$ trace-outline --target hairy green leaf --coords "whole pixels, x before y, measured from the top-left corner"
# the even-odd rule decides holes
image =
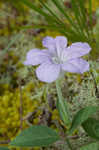
[[[85,145],[80,148],[80,150],[99,150],[99,143],[93,142],[95,143],[92,143]]]
[[[20,133],[10,144],[12,146],[27,147],[41,146],[39,147],[43,146],[48,146],[53,143],[60,139],[58,135],[55,131],[50,128],[46,126],[41,125],[43,126],[36,125],[38,126],[32,126],[25,130]]]
[[[70,131],[70,134],[80,125],[85,121],[93,114],[98,110],[99,110],[99,107],[93,106],[89,106],[87,107],[86,107],[82,109],[78,112],[77,113],[74,117],[74,119],[73,119]]]
[[[86,131],[89,136],[95,139],[99,140],[99,120],[97,120],[93,118],[88,118],[82,125],[85,131]]]

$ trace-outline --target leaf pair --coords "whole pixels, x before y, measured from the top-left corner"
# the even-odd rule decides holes
[[[31,127],[21,132],[21,134],[16,137],[10,144],[12,146],[28,147],[41,146],[50,146],[48,145],[52,144],[58,140],[60,140],[60,138],[58,134],[53,130],[50,128],[46,126],[31,126]],[[95,120],[96,119],[89,118],[90,116],[98,110],[99,110],[99,108],[94,106],[89,106],[87,107],[82,109],[78,112],[74,118],[70,131],[70,134],[80,125],[82,124],[83,127],[88,134],[90,136],[96,139],[99,139],[99,121]],[[82,148],[81,150],[83,150]],[[90,148],[90,145],[89,146]]]
[[[71,128],[70,129],[69,134],[72,134],[75,129],[83,123],[92,115],[95,113],[97,113],[95,112],[99,110],[99,107],[95,106],[89,106],[87,107],[86,107],[82,109],[78,112],[77,113],[74,118],[72,122]]]
[[[82,125],[82,126],[89,136],[97,140],[99,140],[99,121],[93,118],[88,118],[95,113],[97,112],[95,111],[99,111],[99,107],[92,106],[88,106],[88,107],[81,109],[75,116],[72,122],[71,128],[69,134],[72,134],[75,129],[79,126]],[[99,143],[95,142],[91,143],[90,143],[81,147],[80,150],[99,150]]]

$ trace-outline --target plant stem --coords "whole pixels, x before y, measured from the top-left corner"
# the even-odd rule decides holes
[[[73,149],[70,142],[68,138],[66,138],[66,142],[70,150],[74,150]]]
[[[59,112],[61,118],[65,125],[70,127],[71,123],[68,109],[68,105],[67,101],[63,98],[61,90],[60,82],[58,79],[56,82],[56,88],[58,97],[57,104],[57,108]]]
[[[71,123],[69,114],[68,109],[68,104],[66,100],[63,99],[65,98],[63,98],[61,89],[60,82],[59,80],[56,80],[56,87],[58,98],[58,102],[57,100],[58,104],[57,103],[58,107],[58,110],[61,118],[65,124],[65,125],[70,127]],[[69,140],[67,136],[66,139],[66,144],[67,144],[69,149],[72,150],[73,150],[73,149]]]

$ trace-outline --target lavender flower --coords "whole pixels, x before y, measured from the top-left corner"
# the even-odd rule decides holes
[[[91,48],[88,44],[88,43],[77,42],[67,47],[67,39],[63,36],[57,36],[56,38],[48,37],[48,36],[43,39],[43,46],[48,49],[39,50],[41,49],[33,49],[28,52],[27,55],[26,61],[23,63],[26,65],[30,65],[34,66],[37,65],[41,64],[40,65],[36,70],[36,74],[39,80],[50,83],[51,82],[55,81],[61,74],[62,72],[67,71],[65,72],[79,73],[81,74],[89,70],[89,66],[88,62],[82,59],[81,56],[83,56],[89,53],[91,49]]]

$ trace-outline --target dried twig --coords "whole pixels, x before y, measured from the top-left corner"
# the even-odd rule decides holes
[[[10,142],[10,140],[6,140],[4,141],[0,141],[0,144],[9,144]]]
[[[23,107],[22,94],[21,81],[20,77],[19,79],[19,84],[20,96],[20,130],[22,130],[23,126]],[[19,149],[22,150],[22,148]]]
[[[19,79],[19,84],[20,96],[20,128],[22,131],[23,118],[23,114],[22,116],[23,112],[23,107],[22,94],[21,81],[21,79]]]

